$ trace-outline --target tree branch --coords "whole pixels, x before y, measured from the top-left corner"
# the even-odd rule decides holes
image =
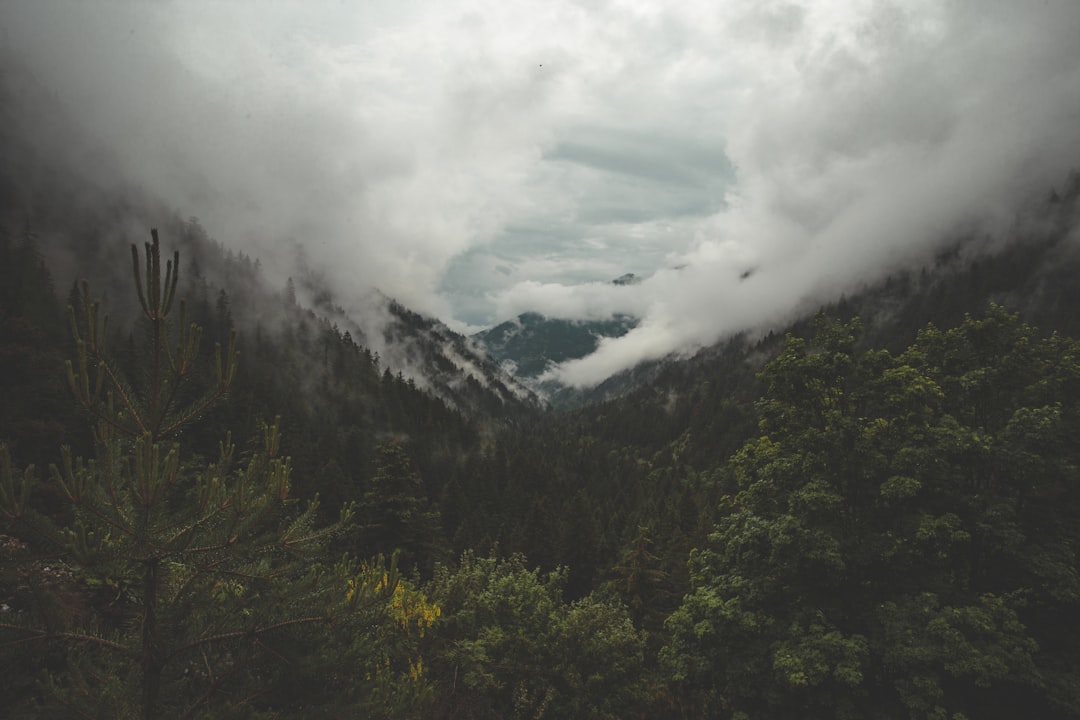
[[[21,626],[7,623],[0,623],[0,630],[8,630],[30,632],[30,635],[16,640],[0,643],[0,648],[5,648],[36,641],[45,641],[57,639],[83,642],[113,650],[130,659],[139,660],[139,654],[126,646],[119,643],[98,637],[79,633],[65,632],[55,633],[38,630],[30,630]]]
[[[170,660],[175,657],[190,650],[215,643],[249,637],[256,639],[262,635],[288,627],[296,625],[323,622],[329,623],[332,618],[328,615],[319,615],[287,620],[265,627],[257,627],[229,632],[202,638],[174,650],[169,656]]]

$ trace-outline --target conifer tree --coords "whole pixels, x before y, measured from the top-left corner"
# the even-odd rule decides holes
[[[377,445],[373,474],[360,504],[359,518],[363,528],[362,536],[366,545],[387,553],[398,551],[405,567],[416,567],[425,573],[429,573],[441,552],[441,521],[438,511],[431,506],[421,479],[404,447],[398,442],[390,440]]]
[[[281,455],[278,423],[264,426],[262,445],[247,452],[238,451],[229,434],[220,442],[217,459],[203,467],[185,458],[175,438],[231,389],[239,358],[233,344],[215,349],[213,378],[198,389],[205,359],[199,354],[201,328],[186,322],[184,303],[179,303],[179,322],[172,323],[179,260],[178,253],[162,267],[156,230],[141,262],[135,245],[132,258],[144,336],[134,376],[125,375],[107,351],[107,320],[83,283],[81,317],[70,311],[76,356],[67,366],[67,380],[79,405],[93,418],[96,458],[75,457],[66,446],[44,482],[32,468],[15,469],[5,446],[0,446],[0,530],[49,561],[24,562],[23,581],[0,619],[0,653],[45,652],[55,663],[43,669],[37,714],[71,717],[152,718],[289,716],[290,709],[317,718],[319,706],[385,688],[401,701],[402,687],[419,682],[416,666],[405,651],[404,684],[389,682],[396,667],[384,648],[371,648],[362,639],[377,631],[388,648],[387,631],[429,622],[435,611],[398,579],[394,562],[324,561],[319,551],[350,528],[353,509],[345,506],[335,524],[316,526],[316,502],[300,507],[290,496],[291,460]],[[37,499],[47,492],[59,497],[65,506],[61,513],[43,512]]]
[[[59,436],[65,435],[73,417],[62,377],[63,357],[60,350],[64,333],[63,317],[55,296],[51,276],[42,259],[34,233],[27,226],[20,235],[10,235],[0,227],[0,399],[0,437],[12,441],[12,455],[26,462],[42,462],[52,457]]]
[[[1080,546],[1076,537],[1078,457],[1073,439],[1080,424],[1080,345],[1070,338],[1045,337],[994,305],[985,315],[946,332],[929,325],[903,354],[856,349],[861,325],[821,319],[812,340],[789,336],[782,351],[761,373],[765,394],[759,403],[761,437],[748,441],[729,463],[739,492],[722,500],[720,515],[706,545],[690,554],[691,591],[666,623],[672,639],[660,654],[673,680],[709,717],[900,718],[935,720],[950,718],[1077,717],[1080,713],[1074,622],[1080,602]]]

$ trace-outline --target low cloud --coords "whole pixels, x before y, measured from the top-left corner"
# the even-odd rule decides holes
[[[738,331],[778,323],[809,302],[829,298],[926,256],[961,233],[998,233],[1030,196],[1044,194],[1080,162],[1080,6],[1071,0],[1042,2],[732,0],[643,5],[620,1],[535,3],[459,0],[435,5],[405,2],[160,3],[122,2],[71,3],[13,0],[0,6],[0,50],[5,64],[20,63],[78,125],[78,133],[47,137],[48,117],[22,124],[84,176],[107,187],[135,186],[201,221],[225,245],[254,254],[283,282],[302,247],[304,260],[327,279],[344,307],[362,312],[372,287],[465,330],[531,310],[574,319],[630,311],[643,321],[624,337],[605,341],[595,354],[555,370],[566,383],[591,384],[640,361],[691,350]],[[627,271],[647,279],[627,288],[609,282]],[[16,97],[11,112],[33,112]]]
[[[626,336],[605,342],[594,355],[562,366],[557,377],[573,384],[593,384],[640,361],[700,347],[730,333],[777,324],[812,302],[826,301],[905,265],[925,260],[933,251],[963,235],[1004,232],[1019,208],[1061,182],[1080,159],[1080,138],[1075,121],[1080,115],[1080,59],[1073,40],[1080,29],[1080,7],[1065,3],[1048,3],[1036,10],[1000,3],[969,11],[960,6],[928,4],[927,14],[905,14],[888,4],[869,4],[866,14],[845,19],[806,12],[759,60],[772,68],[750,92],[731,107],[727,151],[739,172],[726,207],[701,224],[693,248],[670,259],[681,270],[661,272],[633,290],[650,299],[642,324]],[[528,293],[524,287],[506,294]]]

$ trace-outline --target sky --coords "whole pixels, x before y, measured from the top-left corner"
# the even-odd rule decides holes
[[[956,237],[1005,234],[1017,209],[1061,183],[1080,162],[1080,4],[1072,0],[682,0],[678,3],[619,0],[263,1],[257,2],[0,0],[0,48],[21,60],[81,124],[80,141],[110,152],[110,172],[169,202],[183,216],[196,216],[214,237],[286,275],[298,255],[333,283],[339,303],[360,313],[373,287],[466,333],[530,311],[574,320],[630,313],[642,318],[636,330],[551,373],[566,383],[588,386],[641,361],[691,352],[735,332],[774,327],[799,311],[926,258]],[[609,281],[631,271],[643,282],[616,286]]]

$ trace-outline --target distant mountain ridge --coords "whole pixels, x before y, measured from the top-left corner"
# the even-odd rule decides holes
[[[555,364],[587,356],[596,350],[602,338],[622,336],[638,325],[638,319],[628,315],[618,314],[607,320],[584,321],[550,318],[535,312],[527,312],[487,330],[477,333],[472,336],[499,363],[509,368],[517,378],[537,379]]]
[[[570,389],[550,377],[545,377],[546,373],[561,363],[586,357],[596,351],[603,339],[622,337],[639,324],[640,319],[628,314],[617,313],[606,319],[594,320],[580,320],[550,317],[538,312],[525,312],[512,319],[472,335],[472,340],[508,373],[556,406]],[[637,285],[642,279],[633,273],[626,273],[610,281],[614,286]]]
[[[717,364],[720,358],[740,357],[757,367],[779,350],[785,334],[808,335],[816,312],[842,318],[860,317],[864,328],[863,343],[868,347],[884,347],[898,352],[914,341],[917,331],[930,322],[946,329],[962,322],[966,314],[980,315],[994,302],[1044,331],[1080,337],[1080,179],[1080,172],[1074,172],[1042,201],[1036,201],[1016,216],[1008,235],[992,242],[980,237],[962,237],[924,263],[898,270],[878,281],[869,282],[855,292],[818,304],[809,304],[791,314],[790,321],[772,328],[760,328],[721,339],[690,356],[672,355],[642,363],[611,376],[595,386],[580,388],[563,386],[553,381],[533,384],[555,409],[570,410],[640,392],[666,394],[688,377]],[[544,333],[526,332],[531,323],[521,323],[522,339],[513,334],[518,323],[509,322],[485,332],[495,335],[487,346],[493,356],[514,358],[516,352],[537,366],[543,351]],[[531,379],[519,368],[515,373],[528,385]]]
[[[383,326],[382,333],[388,348],[394,348],[394,358],[404,357],[409,365],[416,364],[423,368],[420,374],[430,391],[453,406],[459,406],[463,397],[482,398],[489,410],[497,411],[499,407],[516,405],[539,409],[541,402],[537,395],[511,373],[490,358],[488,354],[467,337],[452,330],[440,320],[423,316],[408,309],[391,299],[387,307],[392,320]]]

